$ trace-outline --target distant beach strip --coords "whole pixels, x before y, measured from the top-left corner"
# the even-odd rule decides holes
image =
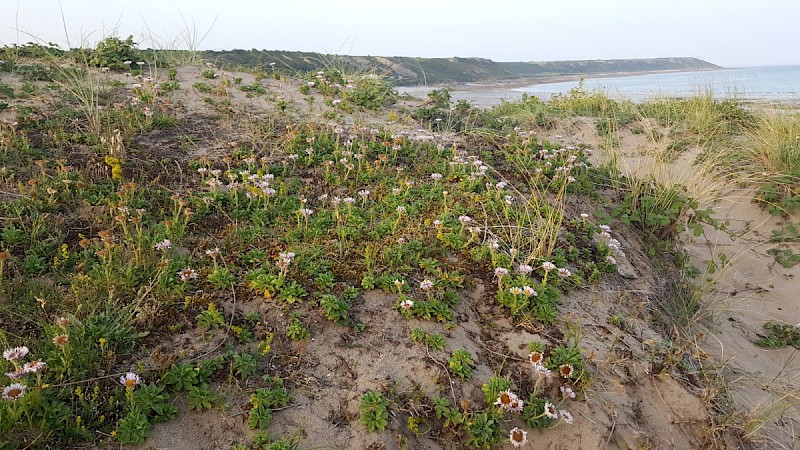
[[[583,78],[583,88],[589,91],[598,90],[613,98],[623,98],[638,102],[661,97],[689,97],[694,95],[710,93],[717,99],[735,99],[745,101],[764,101],[796,104],[800,102],[800,66],[777,66],[773,67],[740,68],[682,72],[673,71],[642,74],[610,74]],[[547,101],[555,94],[568,94],[570,90],[579,87],[582,76],[577,75],[566,77],[552,77],[489,83],[464,83],[451,85],[453,101],[466,100],[479,107],[490,107],[504,101],[517,101],[526,93]],[[416,97],[424,97],[436,87],[426,86],[397,87],[400,92],[405,92]]]

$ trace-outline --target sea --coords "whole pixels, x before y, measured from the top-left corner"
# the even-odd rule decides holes
[[[593,78],[586,77],[583,81],[583,89],[604,91],[609,97],[626,98],[635,101],[641,101],[656,97],[685,97],[701,94],[711,93],[715,98],[722,99],[757,100],[783,100],[796,101],[800,100],[800,66],[787,66],[736,68],[706,71],[658,73],[642,75]],[[564,94],[579,86],[579,81],[564,82],[532,85],[512,89],[513,92],[524,93],[546,99],[555,94]]]
[[[613,98],[623,98],[638,102],[659,98],[679,98],[711,93],[716,99],[731,99],[772,103],[800,104],[800,65],[786,66],[731,68],[704,71],[656,73],[641,75],[601,77],[586,76],[583,81],[583,88],[587,90],[598,90]],[[466,100],[476,106],[489,107],[501,102],[518,100],[525,94],[536,96],[545,101],[557,94],[569,94],[570,90],[579,87],[579,79],[570,81],[558,82],[542,82],[519,87],[510,87],[499,84],[468,84],[461,87],[455,86],[451,94],[453,101]],[[415,86],[397,89],[423,99],[433,87]]]

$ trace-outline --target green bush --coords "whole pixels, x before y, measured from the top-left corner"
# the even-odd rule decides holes
[[[109,37],[100,41],[94,49],[90,51],[87,60],[89,65],[97,67],[107,67],[117,70],[126,70],[132,65],[141,60],[141,52],[136,49],[137,44],[133,40],[133,36],[129,36],[123,40],[118,37]],[[129,61],[129,65],[124,64]]]
[[[379,109],[383,107],[393,105],[397,100],[397,92],[390,83],[375,75],[369,75],[360,77],[356,80],[354,89],[349,94],[349,98],[355,105],[370,109]]]

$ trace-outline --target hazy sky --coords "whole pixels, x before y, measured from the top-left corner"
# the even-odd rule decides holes
[[[152,32],[162,41],[176,37],[185,27],[181,15],[202,34],[211,30],[200,46],[204,49],[263,49],[302,50],[344,54],[427,57],[474,56],[503,61],[630,58],[674,56],[694,56],[728,67],[763,65],[800,64],[800,0],[401,0],[101,0],[0,0],[0,45],[33,40],[24,31],[42,40],[66,44],[61,10],[73,47],[88,36],[91,41],[115,31],[123,38],[132,33],[144,47],[151,46],[148,36]]]

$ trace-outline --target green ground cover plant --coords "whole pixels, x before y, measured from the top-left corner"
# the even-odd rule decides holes
[[[560,117],[591,115],[598,132],[608,136],[646,116],[672,123],[698,123],[675,104],[637,106],[580,89],[546,103],[532,96],[482,112],[465,102],[452,103],[449,90],[436,90],[404,120],[413,121],[415,132],[376,125],[319,122],[295,118],[290,100],[266,100],[267,83],[245,84],[204,66],[192,68],[203,81],[187,82],[174,71],[135,85],[102,82],[102,67],[129,73],[152,69],[132,39],[109,38],[82,54],[84,62],[52,73],[13,62],[3,65],[35,85],[0,85],[0,97],[13,108],[14,120],[0,122],[0,300],[3,388],[0,429],[10,448],[144,443],[155,426],[188,412],[238,407],[252,435],[247,443],[259,448],[297,448],[302,438],[273,438],[267,431],[298,393],[308,391],[289,360],[334,331],[350,347],[371,328],[365,296],[381,294],[380,314],[409,328],[400,338],[441,374],[434,392],[410,394],[388,384],[361,391],[357,411],[342,412],[340,422],[360,423],[370,432],[450,439],[464,447],[490,449],[507,439],[516,444],[526,441],[528,430],[544,431],[574,421],[568,405],[590,386],[594,364],[565,313],[573,292],[585,292],[617,277],[617,264],[625,255],[622,233],[634,231],[669,247],[680,232],[717,224],[685,188],[627,176],[595,164],[587,146],[551,143],[522,128],[551,128]],[[320,97],[338,114],[385,114],[399,99],[391,84],[379,76],[331,68],[292,80],[294,92]],[[453,338],[478,301],[467,294],[478,284],[486,292],[480,299],[496,321],[551,337],[531,346],[525,371],[508,368],[502,349],[465,348]],[[275,115],[250,122],[234,106],[235,94],[274,103]],[[198,95],[213,106],[202,120],[175,108],[180,95]],[[43,82],[59,92],[57,112],[18,102],[41,94]],[[714,111],[741,128],[726,127],[725,134],[750,127],[752,121],[731,105],[716,105]],[[455,386],[480,386],[472,403],[456,404]],[[64,57],[55,50],[28,46],[8,53]],[[203,351],[170,347],[178,335],[186,336]],[[238,125],[236,139],[220,140],[213,132]],[[716,130],[696,130],[705,142],[720,138]],[[679,320],[688,322],[695,310],[689,301]],[[490,377],[477,368],[493,357]],[[795,239],[796,231],[788,226],[779,239]],[[457,133],[458,139],[442,141],[439,132]]]

